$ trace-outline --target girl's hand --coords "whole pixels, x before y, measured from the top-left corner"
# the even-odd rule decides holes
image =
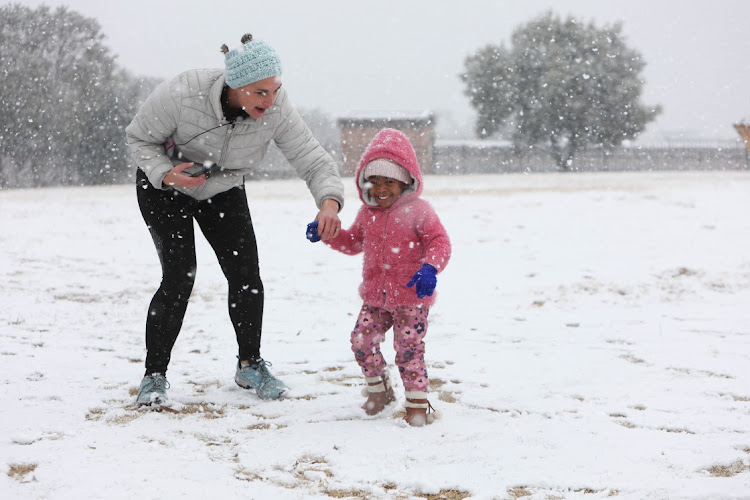
[[[183,173],[184,170],[194,165],[194,162],[187,162],[176,166],[166,174],[162,182],[164,186],[172,187],[193,188],[202,186],[207,181],[205,174],[199,176],[193,177]]]
[[[339,235],[341,228],[341,222],[338,216],[339,206],[338,202],[332,199],[325,199],[322,203],[321,208],[315,219],[318,223],[318,233],[321,239],[324,240],[334,238]]]

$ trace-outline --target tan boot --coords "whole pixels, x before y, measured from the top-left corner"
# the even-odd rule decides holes
[[[367,400],[362,407],[365,411],[367,415],[374,415],[380,412],[390,403],[396,400],[393,389],[389,379],[387,370],[381,377],[365,377],[368,386],[363,390],[363,394],[367,396]]]
[[[427,398],[427,392],[417,391],[406,391],[406,398],[405,406],[406,414],[403,419],[411,426],[418,427],[433,423],[434,420],[442,417],[442,413],[434,409]]]

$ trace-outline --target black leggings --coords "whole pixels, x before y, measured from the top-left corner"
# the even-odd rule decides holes
[[[194,219],[214,251],[228,283],[229,314],[236,333],[240,360],[254,360],[260,358],[260,349],[264,296],[263,286],[259,272],[257,245],[244,187],[236,187],[201,202],[173,189],[163,190],[154,188],[139,168],[136,182],[138,203],[144,220],[152,236],[162,266],[162,281],[150,304],[146,322],[146,374],[166,372],[172,350],[181,328],[196,274]]]

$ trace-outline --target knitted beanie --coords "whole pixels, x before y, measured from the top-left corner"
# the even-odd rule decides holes
[[[372,176],[379,176],[392,178],[400,181],[408,185],[412,183],[412,178],[410,174],[405,168],[390,160],[383,158],[377,158],[367,164],[364,169],[363,175],[365,180]]]
[[[228,86],[234,89],[271,77],[277,76],[282,73],[281,61],[275,50],[266,42],[259,40],[252,40],[252,34],[243,36],[241,47],[225,52],[226,82]]]

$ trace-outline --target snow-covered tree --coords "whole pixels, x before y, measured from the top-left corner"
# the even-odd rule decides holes
[[[0,87],[0,186],[33,186],[104,183],[121,181],[129,175],[127,171],[129,160],[124,153],[124,128],[135,110],[134,87],[141,84],[116,66],[115,57],[104,44],[104,36],[97,21],[62,7],[53,10],[46,6],[33,9],[16,4],[0,6],[0,73],[3,83]]]
[[[89,116],[92,132],[90,139],[81,143],[78,156],[94,160],[86,162],[84,173],[88,184],[109,184],[131,180],[135,167],[130,158],[130,152],[125,139],[125,129],[132,119],[141,104],[161,80],[150,77],[136,77],[126,70],[118,68],[111,83],[100,96],[98,105]]]
[[[626,46],[619,23],[598,29],[593,23],[587,25],[571,17],[564,20],[549,12],[516,29],[512,34],[510,47],[489,45],[465,59],[465,71],[460,77],[466,85],[465,92],[478,114],[476,129],[477,136],[483,138],[499,136],[510,138],[520,155],[537,145],[547,147],[560,168],[566,170],[573,166],[577,152],[591,146],[611,148],[637,136],[661,111],[659,106],[646,107],[639,102],[644,82],[640,73],[646,65],[638,52]]]

